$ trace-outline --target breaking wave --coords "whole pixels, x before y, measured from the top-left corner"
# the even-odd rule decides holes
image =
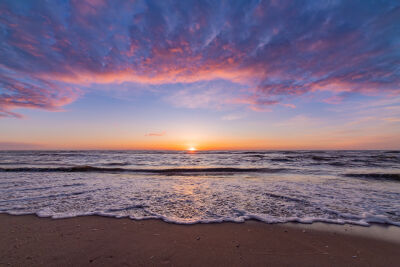
[[[349,177],[360,178],[375,179],[380,180],[384,179],[387,180],[391,180],[400,181],[400,173],[348,173],[343,176]]]
[[[175,174],[198,173],[261,173],[270,173],[281,172],[289,169],[281,168],[236,168],[230,167],[190,168],[175,168],[153,169],[140,169],[118,168],[108,168],[89,166],[75,166],[73,167],[42,168],[27,168],[23,167],[15,168],[0,168],[0,172],[112,172],[114,173],[119,172],[138,173],[161,174]]]

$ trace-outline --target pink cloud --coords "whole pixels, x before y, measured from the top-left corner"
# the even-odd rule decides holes
[[[343,96],[336,95],[331,97],[330,97],[323,100],[323,102],[330,104],[338,104],[342,103],[342,102],[344,98]]]
[[[384,120],[388,122],[395,123],[400,122],[400,117],[387,117],[389,118],[384,118]]]
[[[217,80],[225,80],[245,86],[246,91],[224,99],[222,104],[241,104],[255,111],[267,111],[274,105],[305,94],[325,91],[334,93],[353,92],[371,95],[396,94],[400,87],[398,64],[399,60],[395,26],[399,23],[399,11],[392,5],[358,4],[362,12],[356,16],[344,11],[350,9],[349,2],[300,4],[292,1],[275,1],[256,3],[245,1],[242,6],[227,5],[220,1],[210,2],[199,1],[171,4],[161,1],[124,1],[120,3],[104,0],[72,0],[63,6],[51,1],[41,5],[26,5],[22,9],[12,1],[0,4],[4,38],[1,45],[2,59],[0,82],[6,86],[0,97],[0,108],[3,116],[18,116],[11,110],[19,108],[38,108],[53,110],[71,102],[79,96],[76,89],[95,84],[106,84],[130,82],[150,85],[183,84]],[[339,103],[339,96],[324,100],[329,103]],[[206,106],[211,101],[206,93],[201,98]],[[281,104],[293,108],[293,104]]]
[[[61,110],[61,107],[74,101],[80,94],[80,90],[72,87],[60,86],[55,83],[44,80],[36,79],[29,79],[25,78],[23,82],[20,76],[3,67],[3,71],[7,70],[9,75],[0,74],[0,78],[2,87],[5,92],[0,95],[0,117],[11,117],[22,118],[23,115],[10,111],[17,108],[39,108],[52,111],[57,111]]]
[[[158,137],[165,136],[166,134],[166,132],[164,131],[162,132],[153,132],[145,134],[145,136],[152,137]]]

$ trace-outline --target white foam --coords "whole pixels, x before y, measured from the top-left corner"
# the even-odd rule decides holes
[[[276,223],[295,222],[304,223],[323,222],[339,224],[349,223],[366,226],[375,223],[400,226],[400,187],[398,183],[387,181],[374,181],[366,180],[361,183],[358,179],[342,178],[336,175],[284,174],[250,174],[210,176],[161,176],[103,173],[41,173],[0,173],[0,181],[8,181],[0,184],[0,212],[12,214],[35,214],[40,217],[63,218],[91,215],[109,216],[118,218],[127,217],[137,220],[159,219],[167,222],[181,224],[235,222],[239,223],[248,220],[258,220],[267,223]]]

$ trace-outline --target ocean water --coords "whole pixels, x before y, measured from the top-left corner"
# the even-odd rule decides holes
[[[400,151],[199,151],[191,153],[179,151],[0,151],[0,212],[12,214],[36,214],[44,217],[61,218],[92,214],[137,219],[157,218],[170,222],[186,224],[229,221],[240,222],[250,219],[257,219],[267,223],[292,222],[310,223],[317,221],[336,223],[352,223],[366,226],[372,223],[381,223],[400,226]]]

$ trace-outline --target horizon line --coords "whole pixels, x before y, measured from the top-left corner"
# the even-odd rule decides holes
[[[189,152],[193,153],[204,151],[400,151],[400,149],[315,149],[309,148],[311,149],[197,149]],[[186,151],[190,151],[187,149],[0,149],[0,152],[15,151]]]

